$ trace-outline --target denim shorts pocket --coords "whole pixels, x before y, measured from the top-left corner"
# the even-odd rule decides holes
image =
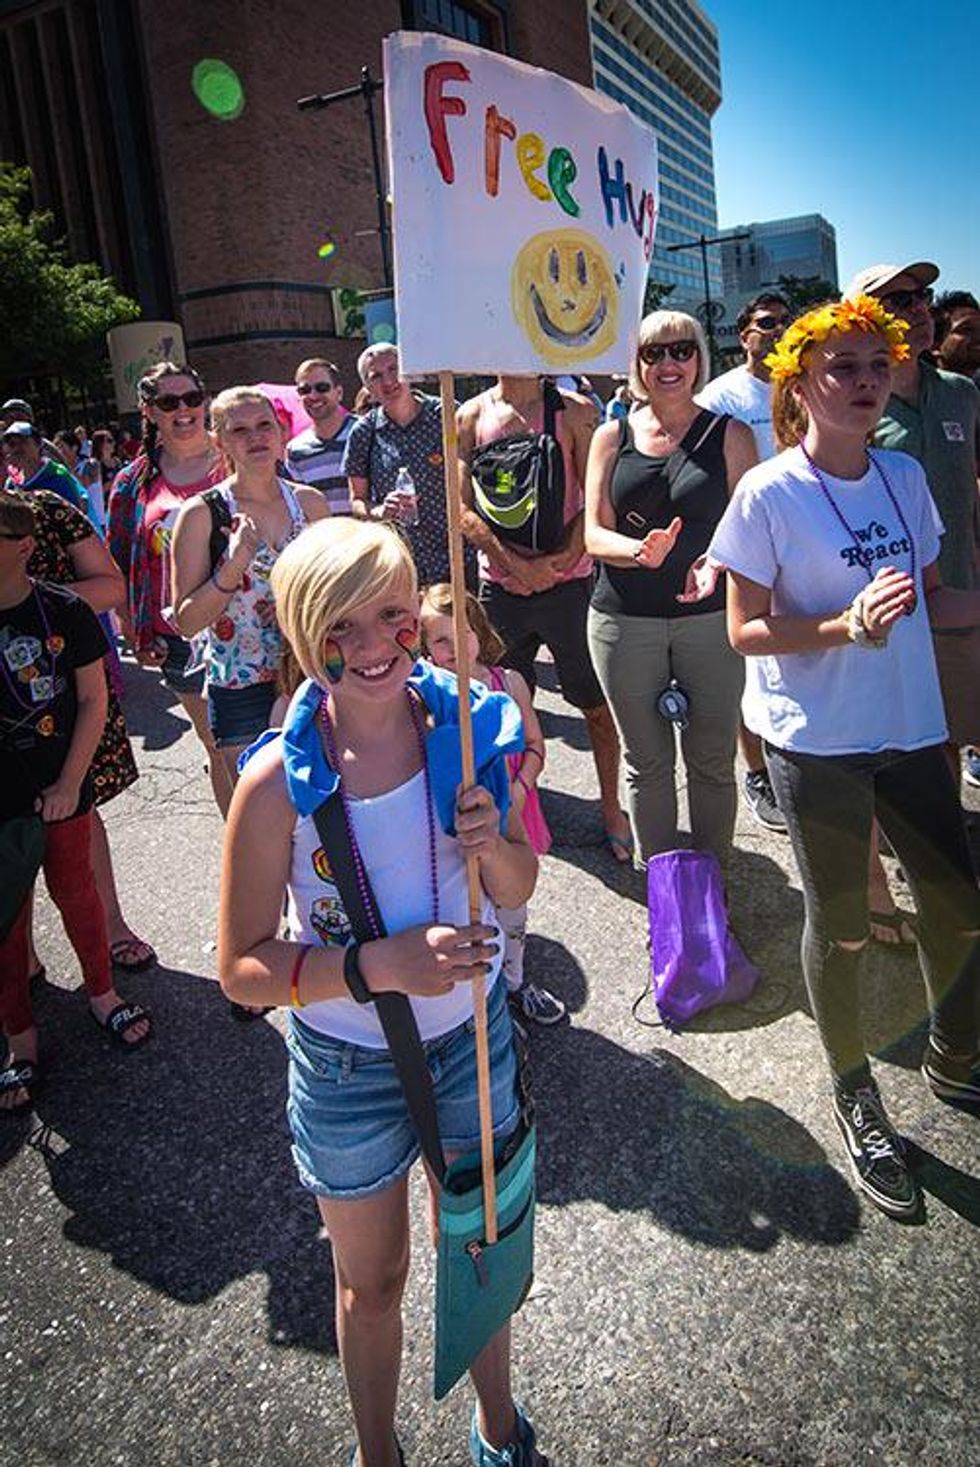
[[[308,1029],[300,1033],[295,1022],[290,1022],[287,1027],[286,1046],[289,1057],[292,1062],[319,1080],[330,1081],[338,1084],[349,1077],[351,1066],[349,1062],[345,1064],[345,1050],[349,1051],[351,1047],[328,1037],[314,1034]]]

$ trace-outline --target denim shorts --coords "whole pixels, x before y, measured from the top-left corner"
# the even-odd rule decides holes
[[[164,684],[175,693],[202,695],[204,688],[204,670],[202,666],[189,673],[185,671],[191,652],[191,644],[177,635],[168,634],[156,640],[166,642],[167,651],[165,659],[160,668]]]
[[[287,1046],[290,1055],[287,1113],[293,1139],[293,1156],[302,1185],[314,1194],[337,1200],[356,1200],[383,1192],[407,1173],[421,1152],[394,1065],[387,1049],[372,1049],[336,1040],[313,1030],[290,1012]],[[479,1147],[480,1133],[477,1094],[474,1024],[472,1019],[424,1045],[433,1082],[439,1132],[446,1152],[466,1152]],[[488,997],[488,1013],[492,1108],[495,1139],[504,1139],[515,1129],[519,1119],[516,1055],[504,981],[499,978]]]
[[[209,685],[207,689],[208,723],[216,747],[249,745],[268,728],[271,711],[277,695],[275,682],[263,682],[240,688],[230,688]]]

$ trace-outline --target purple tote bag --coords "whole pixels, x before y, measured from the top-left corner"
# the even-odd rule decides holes
[[[720,866],[712,853],[679,849],[651,857],[648,862],[648,906],[653,994],[662,1020],[669,1028],[680,1027],[700,1011],[721,1003],[742,1002],[751,994],[761,976],[729,929]]]

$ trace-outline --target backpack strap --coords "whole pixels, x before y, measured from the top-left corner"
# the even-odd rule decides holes
[[[203,492],[201,497],[208,506],[211,517],[211,528],[209,540],[209,549],[210,571],[214,573],[227,551],[228,538],[224,531],[231,528],[232,518],[226,499],[216,485]]]
[[[377,993],[374,1003],[424,1156],[441,1185],[446,1171],[446,1163],[439,1132],[432,1081],[414,1014],[407,997],[400,992]],[[340,792],[338,788],[313,813],[314,824],[328,859],[352,930],[358,942],[370,941],[376,934],[387,935],[366,871],[363,890],[358,879]]]
[[[556,413],[565,411],[565,401],[559,389],[550,380],[545,379],[543,383],[543,432],[557,439],[556,428]]]

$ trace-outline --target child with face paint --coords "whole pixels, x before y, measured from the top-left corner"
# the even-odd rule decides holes
[[[463,793],[459,787],[458,688],[452,674],[418,662],[418,602],[414,565],[403,539],[387,525],[338,517],[311,527],[281,552],[271,576],[278,621],[306,677],[293,697],[281,732],[267,733],[246,762],[229,810],[220,907],[218,967],[227,996],[248,1005],[289,1005],[289,1116],[300,1182],[315,1195],[332,1247],[337,1284],[337,1337],[358,1436],[351,1463],[393,1467],[403,1460],[394,1427],[401,1344],[401,1301],[408,1265],[408,1174],[420,1151],[371,995],[386,991],[408,994],[432,1066],[439,1131],[448,1157],[478,1144],[479,1130],[471,978],[486,975],[493,1133],[501,1143],[519,1123],[516,1065],[494,906],[519,907],[534,889],[537,862],[510,801],[505,755],[522,747],[515,706],[474,685],[472,701],[476,785]],[[509,1382],[509,1325],[485,1347],[471,1370],[478,1398],[470,1445],[476,1463],[545,1467],[528,1420],[514,1405]],[[339,788],[353,845],[373,889],[388,936],[357,944],[313,820],[314,811]],[[466,856],[477,859],[483,894],[481,921],[469,922]],[[287,936],[279,937],[284,892],[287,899]]]
[[[537,785],[545,760],[545,741],[527,683],[518,671],[497,665],[506,648],[476,597],[467,592],[465,603],[469,634],[470,675],[494,691],[509,694],[519,706],[524,728],[524,750],[508,759],[512,797],[521,817],[530,843],[538,856],[548,853],[552,838],[540,806]],[[497,908],[497,919],[505,936],[504,967],[510,1000],[518,1017],[547,1026],[561,1022],[567,1012],[565,1004],[547,989],[524,978],[524,963],[527,923],[527,904],[516,910]],[[456,671],[452,587],[445,582],[426,589],[421,601],[421,630],[425,652],[434,665]]]

